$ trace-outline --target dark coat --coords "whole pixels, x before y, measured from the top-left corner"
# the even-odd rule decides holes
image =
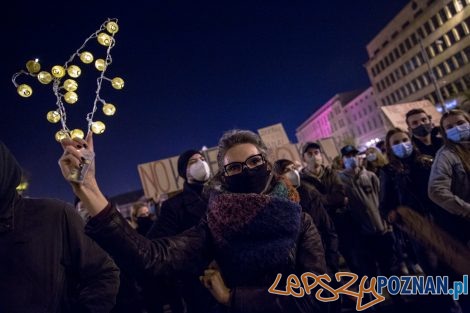
[[[434,127],[431,133],[431,145],[427,145],[425,144],[420,140],[414,136],[412,137],[412,141],[415,146],[421,154],[429,155],[430,156],[434,158],[437,152],[443,145],[443,139],[436,136],[439,134],[439,127]]]
[[[320,178],[318,178],[312,175],[304,168],[300,173],[301,181],[306,184],[317,189],[322,196],[322,200],[324,207],[330,215],[334,215],[336,213],[340,213],[345,210],[345,200],[346,194],[344,186],[337,174],[337,172],[329,167],[323,167],[323,172]]]
[[[198,224],[205,216],[207,209],[207,200],[202,194],[203,185],[189,184],[185,182],[183,191],[171,198],[163,202],[161,209],[161,214],[151,228],[146,237],[150,239],[160,238],[177,235]],[[143,282],[145,295],[148,299],[150,309],[160,306],[163,303],[168,303],[176,307],[182,306],[181,296],[186,303],[187,311],[190,313],[199,312],[204,313],[208,312],[210,307],[214,306],[217,303],[210,293],[202,284],[199,280],[198,275],[171,278],[169,282],[164,282],[160,279],[150,278]],[[159,296],[155,294],[155,284],[160,284],[163,290],[158,292]],[[173,306],[172,310],[177,310]]]
[[[117,260],[122,266],[132,266],[138,272],[150,275],[172,274],[178,272],[185,272],[192,275],[202,273],[204,260],[217,259],[223,275],[225,266],[229,267],[228,275],[230,281],[239,280],[236,276],[231,275],[234,271],[237,264],[233,263],[227,265],[228,259],[218,260],[223,243],[232,238],[242,239],[243,235],[238,232],[238,228],[225,233],[219,228],[213,225],[221,225],[223,219],[216,223],[203,220],[200,224],[177,236],[151,240],[146,239],[135,232],[111,205],[87,223],[86,232]],[[275,275],[261,281],[250,280],[250,276],[239,277],[247,284],[232,286],[232,297],[230,311],[235,312],[303,312],[315,312],[316,302],[312,295],[299,298],[269,294],[268,289],[275,280]],[[322,274],[326,271],[323,248],[320,237],[310,216],[304,213],[296,227],[298,231],[292,244],[284,247],[290,247],[288,251],[284,250],[279,255],[287,255],[289,259],[284,259],[284,264],[278,264],[278,272],[302,273],[307,272]],[[246,226],[248,231],[244,239],[249,243],[259,244],[255,236],[249,236],[252,230],[256,235],[258,228],[251,229],[250,223]],[[267,261],[270,267],[280,260],[278,255],[264,255],[264,258],[276,259]],[[229,245],[228,254],[243,247],[237,239],[237,246]],[[295,208],[290,201],[284,200],[292,204],[283,207],[296,209],[300,211],[300,207]],[[251,260],[260,259],[255,255],[248,255]],[[248,250],[253,249],[253,245],[247,245]],[[280,204],[282,199],[278,198],[275,202]],[[252,205],[256,205],[255,201],[247,201]],[[243,202],[234,202],[237,206]],[[239,215],[242,220],[245,215]],[[245,264],[240,264],[242,269]],[[285,233],[291,234],[291,230]]]
[[[0,313],[27,312],[61,313],[70,312],[109,312],[114,305],[119,286],[119,270],[109,256],[85,234],[83,221],[72,206],[60,201],[49,199],[31,199],[18,197],[11,208],[13,215],[13,223],[9,230],[0,232]]]
[[[302,181],[301,184],[297,189],[300,197],[300,204],[304,212],[308,213],[312,218],[320,234],[325,252],[325,258],[327,265],[332,272],[336,272],[338,269],[339,256],[338,245],[338,237],[333,222],[325,209],[322,202],[321,195],[316,189],[309,186]]]
[[[153,225],[147,235],[150,239],[176,235],[198,224],[200,220],[204,217],[207,210],[207,199],[201,194],[202,186],[194,186],[184,183],[184,191],[163,202],[161,209],[161,213],[157,220]]]

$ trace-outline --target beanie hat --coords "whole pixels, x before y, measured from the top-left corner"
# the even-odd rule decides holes
[[[186,182],[187,176],[186,178],[187,166],[189,160],[193,155],[197,154],[201,154],[199,151],[191,149],[184,152],[179,156],[177,163],[178,172],[179,176],[183,178]]]

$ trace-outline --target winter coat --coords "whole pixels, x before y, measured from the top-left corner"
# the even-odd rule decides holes
[[[132,266],[136,271],[150,275],[171,275],[175,273],[201,274],[208,260],[215,259],[219,265],[226,285],[232,290],[229,311],[234,312],[314,312],[317,304],[312,296],[297,297],[275,295],[268,292],[278,273],[288,274],[310,272],[320,274],[326,271],[323,248],[319,234],[310,216],[301,212],[300,206],[286,199],[275,196],[244,194],[217,193],[211,196],[207,219],[180,235],[158,239],[149,240],[137,234],[114,208],[110,205],[87,224],[86,231],[95,240],[123,266]]]
[[[304,212],[308,213],[312,218],[320,234],[325,252],[325,258],[327,265],[332,272],[336,272],[338,269],[339,256],[338,245],[338,237],[333,222],[324,207],[322,201],[322,195],[314,188],[301,181],[301,185],[297,188],[300,198],[300,204]]]
[[[188,184],[186,181],[182,192],[163,202],[161,209],[161,214],[151,228],[146,237],[150,239],[160,238],[177,235],[198,224],[206,215],[208,200],[203,193],[203,185]],[[158,301],[165,302],[170,304],[175,303],[181,303],[181,296],[186,304],[187,311],[191,313],[198,312],[205,313],[216,304],[215,300],[207,289],[200,283],[198,275],[187,276],[173,277],[166,282],[154,278],[142,283],[145,287],[144,291],[149,302],[156,306]],[[156,295],[152,288],[156,284],[160,284],[164,290]],[[162,299],[154,299],[160,295],[162,295]]]
[[[434,158],[439,149],[442,147],[443,143],[443,139],[436,136],[439,134],[439,127],[434,127],[431,133],[431,145],[427,145],[425,144],[420,140],[413,136],[412,141],[415,146],[421,154],[428,155]]]
[[[319,191],[322,196],[322,201],[325,208],[328,212],[331,215],[335,213],[340,213],[345,211],[345,198],[346,196],[343,184],[342,183],[337,174],[337,172],[329,167],[322,166],[322,173],[319,178],[313,175],[305,168],[300,172],[301,181],[310,186],[315,188]]]
[[[465,170],[459,157],[445,146],[437,154],[431,171],[428,188],[429,197],[438,205],[449,213],[450,217],[448,223],[453,230],[453,234],[466,243],[470,240],[470,176]]]
[[[395,210],[400,205],[409,207],[421,214],[425,216],[430,216],[432,212],[436,210],[436,206],[429,198],[427,192],[427,186],[433,159],[427,156],[417,156],[414,152],[410,157],[401,160],[403,164],[403,170],[398,172],[390,163],[383,167],[380,173],[380,209],[385,218],[391,210]]]
[[[207,200],[201,193],[202,190],[198,190],[191,185],[185,182],[183,192],[182,192],[163,202],[161,209],[161,213],[156,222],[155,222],[147,235],[150,239],[176,235],[198,224],[201,219],[205,216],[207,209]]]
[[[380,183],[378,178],[374,173],[362,168],[358,168],[356,173],[352,174],[345,171],[340,172],[339,176],[345,187],[347,196],[349,200],[348,205],[351,210],[353,215],[356,219],[357,224],[361,226],[361,232],[366,235],[381,234],[386,230],[385,224],[380,214],[379,207],[379,201]]]
[[[73,312],[109,312],[114,305],[119,286],[119,270],[109,256],[83,232],[84,223],[72,206],[60,201],[49,199],[32,199],[19,197],[11,208],[13,215],[13,224],[9,229],[0,232],[0,312],[5,313],[30,312],[58,313]]]

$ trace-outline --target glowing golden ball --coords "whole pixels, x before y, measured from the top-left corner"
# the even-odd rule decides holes
[[[53,66],[51,72],[54,77],[59,78],[63,78],[61,77],[65,76],[65,71],[64,67],[63,67],[59,65],[55,65],[57,66]]]
[[[70,91],[76,91],[78,87],[78,83],[74,80],[72,79],[68,79],[64,81],[63,86],[65,90]]]
[[[73,104],[77,102],[78,100],[78,96],[75,92],[71,91],[65,93],[64,98],[65,102],[70,103],[68,104]]]
[[[26,98],[31,96],[32,94],[32,89],[29,85],[25,84],[22,84],[18,86],[17,91],[20,96]]]
[[[81,70],[78,66],[74,65],[72,65],[67,68],[67,72],[70,77],[75,78],[79,77],[81,74]]]
[[[100,71],[102,71],[106,69],[106,61],[103,59],[97,59],[95,62],[95,68]]]
[[[56,132],[55,137],[56,141],[60,142],[65,139],[68,138],[69,138],[69,136],[67,132],[63,130],[58,130],[60,131]]]
[[[91,126],[91,129],[94,134],[101,134],[105,131],[106,127],[104,123],[100,121],[95,121],[97,122],[93,122]]]
[[[111,116],[115,114],[116,110],[116,109],[114,105],[110,103],[106,103],[103,107],[102,109],[104,114],[108,116]]]
[[[101,45],[106,46],[110,46],[112,41],[112,39],[108,34],[104,33],[100,33],[97,38],[98,41]]]
[[[47,120],[51,123],[56,123],[60,121],[60,113],[57,111],[49,111],[47,114]]]
[[[26,67],[29,73],[34,74],[39,72],[41,68],[40,62],[39,64],[36,60],[30,60],[26,63]]]
[[[85,136],[83,131],[79,129],[75,129],[71,131],[70,135],[72,139],[76,138],[83,139],[84,137]]]
[[[119,77],[116,77],[112,79],[112,84],[113,88],[117,89],[118,90],[123,88],[124,86],[124,81],[123,79]]]
[[[83,51],[85,52],[80,53],[80,59],[83,63],[88,64],[92,63],[94,59],[93,54],[87,51]]]
[[[112,21],[111,21],[106,24],[106,29],[109,33],[114,34],[118,32],[119,31],[119,27],[117,23]]]
[[[38,75],[37,77],[40,83],[45,84],[47,84],[51,82],[53,78],[52,77],[52,76],[49,72],[45,71],[41,71]]]

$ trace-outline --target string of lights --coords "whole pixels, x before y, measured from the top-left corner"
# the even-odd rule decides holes
[[[49,122],[54,123],[61,122],[62,128],[55,134],[55,138],[58,142],[66,138],[84,138],[85,134],[80,128],[70,130],[67,125],[67,113],[64,105],[64,101],[69,104],[75,104],[79,98],[76,92],[78,88],[78,84],[76,80],[81,74],[81,68],[73,63],[79,60],[86,65],[94,62],[94,67],[101,73],[97,79],[97,85],[92,110],[86,115],[86,119],[88,126],[87,131],[91,131],[96,134],[102,134],[106,128],[105,124],[101,121],[94,121],[94,117],[100,102],[102,105],[102,111],[107,116],[115,115],[116,107],[111,103],[106,102],[100,95],[103,81],[109,82],[113,88],[119,90],[124,87],[124,80],[120,77],[109,78],[105,75],[107,70],[113,61],[111,51],[116,44],[115,35],[119,30],[118,19],[108,19],[100,26],[100,28],[87,38],[84,42],[69,58],[64,65],[54,65],[50,71],[41,71],[41,65],[38,59],[30,60],[26,62],[26,70],[23,69],[16,73],[12,77],[12,81],[18,93],[21,97],[28,98],[32,96],[33,90],[30,85],[24,83],[20,84],[17,83],[18,78],[22,76],[27,76],[36,77],[40,83],[46,85],[52,83],[52,89],[55,96],[57,109],[48,112],[46,117]],[[95,38],[103,46],[107,47],[105,58],[100,58],[96,59],[91,52],[85,50],[89,42]]]

